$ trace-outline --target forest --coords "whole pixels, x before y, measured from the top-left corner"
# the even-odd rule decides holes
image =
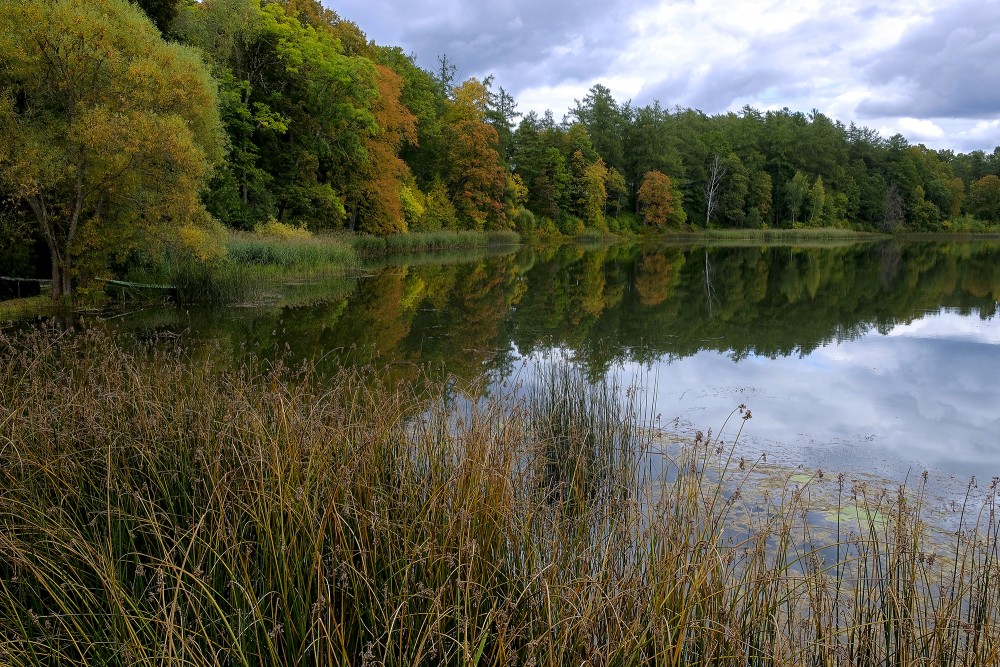
[[[900,134],[885,139],[872,129],[829,118],[824,113],[749,108],[710,116],[696,109],[620,102],[605,85],[594,85],[563,115],[518,112],[517,100],[492,77],[457,81],[458,64],[439,54],[437,70],[428,72],[398,46],[376,44],[357,26],[315,0],[27,0],[0,8],[0,274],[51,270],[54,295],[68,294],[79,277],[119,269],[143,254],[172,244],[206,262],[225,255],[226,229],[253,230],[274,222],[315,231],[346,230],[376,235],[439,230],[513,230],[522,235],[688,231],[704,228],[791,228],[830,227],[887,233],[993,231],[1000,222],[1000,150],[963,154],[911,144]]]

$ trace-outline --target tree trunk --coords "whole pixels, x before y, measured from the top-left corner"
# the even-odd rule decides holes
[[[59,238],[50,217],[44,200],[36,196],[29,196],[26,200],[36,217],[41,231],[50,253],[52,288],[52,300],[68,300],[72,298],[71,270],[71,261],[68,247],[60,247]]]
[[[706,227],[710,225],[711,218],[718,205],[716,197],[723,177],[724,177],[726,170],[720,156],[715,154],[712,161],[709,172],[709,179],[705,186],[706,202]]]
[[[53,300],[68,300],[72,298],[71,270],[71,261],[68,251],[63,252],[51,242],[48,242],[49,247],[51,264],[52,296]]]

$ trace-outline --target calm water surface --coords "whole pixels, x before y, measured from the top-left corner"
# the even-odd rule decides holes
[[[956,480],[975,474],[984,479],[1000,474],[1000,330],[1000,243],[895,242],[816,247],[559,247],[457,261],[377,267],[348,285],[344,292],[297,305],[217,310],[153,310],[121,318],[124,326],[144,331],[190,332],[190,339],[221,342],[222,351],[319,359],[321,365],[374,362],[405,382],[445,372],[463,382],[489,372],[494,379],[525,375],[524,367],[555,357],[572,356],[592,377],[617,376],[627,384],[637,379],[664,424],[680,430],[718,428],[733,408],[744,402],[754,413],[739,443],[740,453],[833,470],[874,470],[894,479],[926,468]]]

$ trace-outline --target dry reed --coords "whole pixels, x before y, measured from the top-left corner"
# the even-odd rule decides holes
[[[987,665],[998,663],[995,483],[985,503],[970,503],[947,553],[927,542],[920,487],[893,495],[839,487],[840,502],[862,508],[854,520],[838,519],[836,540],[816,546],[800,486],[757,512],[741,491],[753,465],[735,458],[716,436],[699,436],[674,460],[658,453],[655,423],[630,388],[590,382],[571,364],[552,364],[519,387],[472,401],[455,400],[447,384],[428,391],[389,385],[376,371],[349,369],[325,378],[307,366],[293,368],[248,358],[235,365],[213,360],[214,354],[123,342],[102,328],[79,332],[37,330],[0,336],[0,617],[0,664],[9,665]],[[729,441],[751,415],[742,406],[725,428]]]

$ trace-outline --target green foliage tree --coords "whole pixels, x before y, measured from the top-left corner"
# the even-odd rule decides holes
[[[178,12],[178,7],[180,0],[129,0],[134,4],[140,7],[144,12],[153,22],[163,35],[168,35],[172,24]]]
[[[937,229],[941,220],[941,213],[937,206],[931,201],[927,199],[923,186],[919,185],[915,188],[914,195],[914,201],[910,215],[910,227],[915,230],[920,231],[933,231]]]
[[[767,222],[772,209],[772,181],[770,175],[765,171],[756,171],[749,180],[747,196],[747,214],[746,223],[748,227],[758,228]]]
[[[458,225],[458,220],[456,210],[449,197],[447,188],[441,179],[434,179],[427,194],[427,199],[422,224],[420,231],[430,231],[444,229],[455,229]]]
[[[215,86],[195,50],[166,42],[142,11],[124,0],[28,0],[0,4],[0,187],[30,208],[37,228],[50,250],[54,298],[72,297],[75,255],[85,248],[92,253],[123,250],[149,238],[185,238],[205,257],[222,249],[213,245],[212,223],[197,194],[212,165],[222,159],[223,145]]]
[[[884,196],[885,200],[883,208],[883,218],[879,226],[880,231],[891,233],[896,231],[905,223],[906,217],[905,203],[901,194],[899,187],[896,183],[892,183],[885,191]]]
[[[605,186],[607,196],[606,201],[606,208],[612,215],[617,216],[621,211],[627,207],[628,199],[628,188],[624,176],[616,169],[612,167],[607,170]]]
[[[1000,177],[994,174],[988,174],[972,183],[969,189],[968,200],[968,205],[971,211],[976,217],[989,222],[1000,222]]]
[[[808,224],[814,227],[824,226],[828,221],[826,214],[826,208],[827,194],[823,183],[822,176],[818,176],[807,194]]]
[[[750,191],[750,179],[748,170],[738,156],[734,153],[730,153],[724,160],[724,176],[722,186],[718,195],[718,206],[720,222],[726,226],[737,227],[746,227],[747,214],[747,201]]]
[[[357,206],[348,211],[345,207],[348,192],[357,193],[368,175],[362,168],[367,162],[366,140],[380,134],[375,107],[380,100],[375,63],[362,55],[347,56],[336,34],[335,14],[317,9],[302,14],[305,24],[295,16],[296,6],[276,2],[261,4],[261,0],[208,0],[185,7],[174,23],[174,31],[181,40],[199,47],[207,54],[224,89],[223,99],[230,107],[222,113],[235,149],[224,178],[214,184],[210,199],[220,212],[237,211],[240,217],[233,221],[248,227],[274,213],[278,218],[306,223],[315,227],[340,226],[348,215],[353,222],[357,216]],[[234,202],[226,193],[236,193],[240,201]]]
[[[609,166],[622,170],[624,166],[624,137],[627,124],[627,112],[616,102],[609,88],[596,83],[582,101],[577,101],[575,108],[571,112],[586,129],[595,148]]]
[[[792,179],[786,183],[785,190],[785,201],[789,215],[793,224],[797,222],[810,189],[807,177],[802,172],[796,171]]]
[[[948,214],[950,218],[954,218],[960,215],[966,196],[965,187],[964,183],[960,177],[956,176],[949,181],[948,186],[950,193],[950,205],[948,209]]]

